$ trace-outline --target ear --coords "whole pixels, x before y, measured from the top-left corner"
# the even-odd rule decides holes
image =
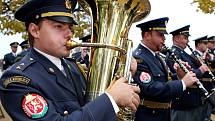
[[[146,40],[150,40],[151,38],[151,33],[150,32],[146,32],[144,33],[145,35]]]
[[[30,23],[28,29],[28,30],[33,37],[35,38],[39,38],[39,26],[33,23]]]

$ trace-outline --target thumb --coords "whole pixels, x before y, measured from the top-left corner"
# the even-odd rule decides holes
[[[128,83],[128,80],[124,77],[122,77],[117,80],[116,81],[116,82],[121,83]]]

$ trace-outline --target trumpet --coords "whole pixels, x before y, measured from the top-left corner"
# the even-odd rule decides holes
[[[203,64],[206,65],[207,65],[203,58],[202,58],[194,52],[192,48],[187,44],[188,47],[194,56],[202,66]],[[208,68],[208,72],[211,77],[211,81],[215,81],[215,77],[211,70]],[[208,52],[207,50],[206,52]]]

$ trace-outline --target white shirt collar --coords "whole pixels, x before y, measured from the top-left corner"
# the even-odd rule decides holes
[[[34,48],[35,50],[44,56],[48,59],[61,70],[63,70],[63,66],[61,64],[61,60],[60,59],[53,56],[47,54],[41,51],[36,48]]]
[[[16,56],[16,53],[12,52],[13,56]]]
[[[204,53],[203,53],[200,51],[196,49],[197,53],[198,52],[202,57]]]
[[[141,42],[140,44],[146,48],[155,56],[155,52],[153,51]]]

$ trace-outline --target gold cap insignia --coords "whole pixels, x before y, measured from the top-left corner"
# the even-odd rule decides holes
[[[66,0],[65,3],[65,5],[67,9],[71,9],[72,7],[71,1],[70,0]]]

